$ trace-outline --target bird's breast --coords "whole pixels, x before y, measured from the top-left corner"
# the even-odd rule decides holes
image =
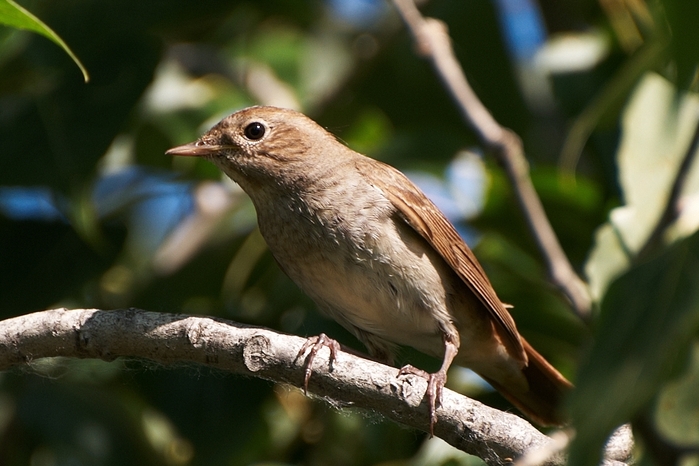
[[[314,200],[277,200],[276,209],[268,212],[257,210],[261,231],[277,261],[294,282],[318,304],[321,309],[346,327],[354,327],[395,343],[412,346],[428,354],[440,355],[443,349],[441,323],[450,319],[447,294],[453,274],[434,250],[411,228],[400,219],[391,203],[378,192],[342,193],[332,205]]]

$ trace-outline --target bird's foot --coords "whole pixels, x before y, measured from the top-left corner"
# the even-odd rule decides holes
[[[398,376],[407,375],[415,375],[426,379],[429,381],[431,374],[421,369],[415,367],[409,364],[408,364],[400,368]]]
[[[308,353],[305,358],[304,367],[304,393],[307,394],[309,381],[312,373],[312,364],[319,350],[323,347],[329,348],[330,352],[330,364],[336,359],[338,354],[341,349],[338,342],[321,333],[320,335],[308,338],[297,354],[296,360],[300,358],[308,351]]]
[[[429,373],[423,370],[416,368],[411,365],[406,365],[401,368],[399,372],[399,376],[409,374],[416,375],[427,379],[428,383],[426,394],[428,398],[430,421],[430,436],[434,437],[434,427],[437,421],[436,410],[441,404],[442,400],[442,391],[447,379],[446,371],[440,370],[434,373]]]

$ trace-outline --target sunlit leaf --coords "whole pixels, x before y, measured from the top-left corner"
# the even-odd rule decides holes
[[[630,254],[623,243],[615,227],[612,223],[608,222],[599,227],[595,233],[595,242],[585,267],[586,274],[589,278],[591,293],[598,299],[603,295],[608,285],[628,268],[631,262]]]
[[[696,94],[688,93],[679,94],[673,85],[660,76],[649,73],[639,84],[623,115],[623,135],[617,156],[619,178],[625,205],[611,211],[609,223],[598,233],[596,242],[585,268],[595,297],[600,300],[610,282],[627,268],[627,264],[617,258],[638,252],[650,235],[662,213],[679,168],[686,153],[699,118],[699,98]],[[682,194],[686,196],[699,191],[699,163],[695,161],[687,176]],[[693,232],[685,230],[685,235]]]
[[[83,75],[85,82],[89,82],[89,76],[87,70],[77,57],[63,40],[50,28],[35,16],[12,0],[0,0],[0,23],[14,28],[28,30],[43,35],[58,45],[67,53],[80,69]]]

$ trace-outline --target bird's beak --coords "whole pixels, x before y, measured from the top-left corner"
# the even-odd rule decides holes
[[[195,142],[183,145],[172,148],[166,151],[166,155],[177,156],[188,156],[201,157],[221,151],[221,147],[217,145],[208,145]]]

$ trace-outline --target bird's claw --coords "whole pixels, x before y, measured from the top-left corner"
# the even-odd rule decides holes
[[[429,381],[431,374],[421,369],[415,367],[409,364],[408,364],[400,368],[398,376],[409,375],[415,375],[426,379]]]
[[[304,364],[304,382],[303,386],[304,390],[304,394],[308,394],[308,386],[312,371],[312,364],[319,350],[323,347],[329,348],[330,352],[330,364],[336,359],[341,348],[338,342],[321,333],[320,335],[308,338],[299,351],[296,358],[297,359],[301,358],[308,350],[308,354],[305,359]]]
[[[436,411],[439,406],[441,406],[443,388],[447,379],[446,372],[441,370],[434,373],[429,373],[423,370],[416,368],[411,365],[405,365],[399,371],[399,376],[409,374],[416,375],[427,379],[428,383],[426,394],[428,398],[430,421],[430,436],[434,437],[434,426],[436,425],[437,419]]]

